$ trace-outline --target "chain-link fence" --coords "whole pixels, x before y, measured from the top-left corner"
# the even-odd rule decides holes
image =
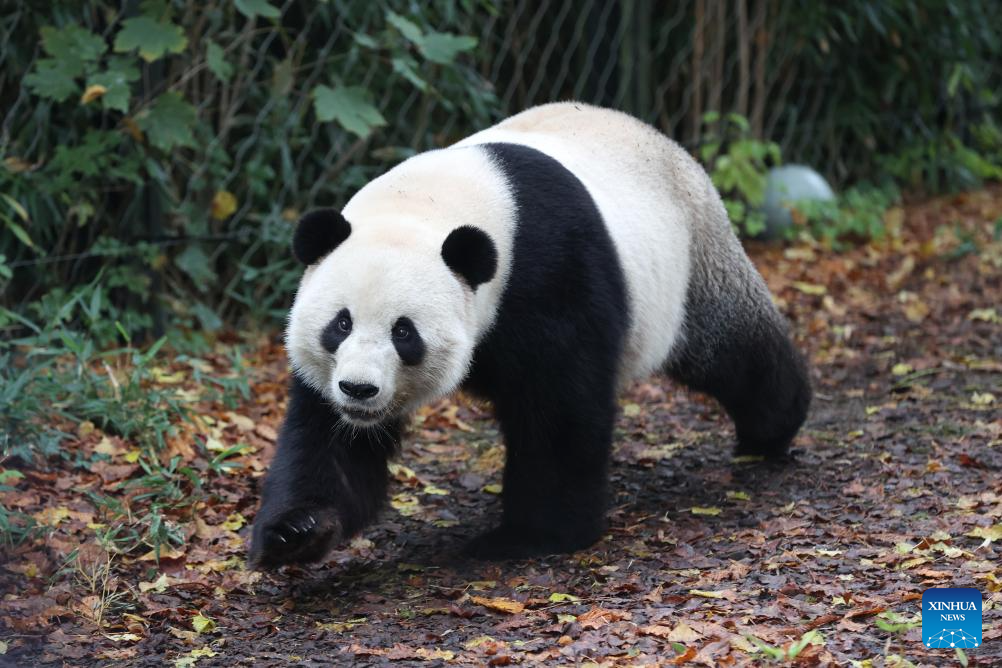
[[[751,136],[779,143],[785,161],[811,164],[839,185],[880,174],[879,157],[936,142],[946,131],[952,141],[985,140],[986,120],[999,116],[1001,13],[993,0],[816,3],[773,0],[538,0],[409,2],[247,2],[63,0],[41,8],[22,3],[0,16],[0,141],[6,166],[0,185],[29,214],[19,223],[36,248],[7,233],[0,248],[16,275],[5,284],[5,304],[37,299],[55,285],[72,286],[95,277],[110,255],[123,256],[143,243],[149,291],[199,297],[198,304],[225,318],[242,309],[282,310],[271,298],[276,280],[295,273],[274,259],[273,244],[285,244],[296,213],[309,205],[342,205],[355,189],[396,162],[422,149],[444,146],[511,113],[551,100],[576,99],[622,109],[654,124],[695,153],[706,130],[706,112],[735,113],[747,118]],[[82,27],[88,35],[66,32],[67,25]],[[64,31],[46,37],[46,25]],[[68,62],[78,48],[79,68]]]

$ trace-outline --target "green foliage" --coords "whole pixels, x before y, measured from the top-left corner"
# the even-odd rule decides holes
[[[888,209],[900,201],[900,196],[895,186],[875,187],[865,183],[851,188],[841,194],[833,201],[801,201],[792,203],[794,210],[811,236],[835,248],[839,248],[848,243],[865,241],[882,237],[885,231],[885,215]]]
[[[972,0],[887,0],[877,3],[866,0],[851,0],[835,3],[790,3],[777,31],[780,46],[788,45],[803,79],[794,95],[825,95],[820,117],[811,120],[820,127],[831,127],[839,154],[845,156],[845,167],[839,178],[880,180],[889,169],[901,185],[936,192],[973,186],[985,178],[999,178],[985,163],[1002,166],[1002,144],[997,141],[1000,95],[998,63],[1002,57],[1002,43],[998,39],[1000,14],[995,3]],[[802,105],[792,104],[781,110],[781,125],[804,123]]]
[[[274,19],[280,17],[281,11],[267,2],[267,0],[235,0],[235,5],[238,10],[247,17],[252,19],[258,16],[270,19]]]
[[[786,647],[776,647],[754,636],[749,635],[745,638],[753,643],[760,652],[768,659],[778,662],[789,662],[794,660],[810,645],[824,646],[825,642],[823,635],[818,630],[811,630],[802,635],[800,639]]]
[[[750,128],[747,119],[735,114],[721,115],[712,111],[704,116],[703,121],[708,127],[699,154],[709,173],[714,184],[722,195],[729,217],[737,232],[749,236],[755,236],[765,229],[764,215],[760,209],[764,202],[768,169],[780,163],[780,147],[773,142],[760,141],[749,136]]]
[[[114,51],[121,53],[126,53],[138,50],[142,59],[149,63],[158,60],[169,53],[176,54],[181,53],[187,45],[187,40],[181,27],[167,21],[159,20],[149,16],[141,16],[123,20],[121,29],[116,36],[114,43]]]
[[[914,628],[922,626],[921,615],[915,614],[908,616],[902,615],[893,611],[886,611],[878,614],[874,621],[877,627],[884,631],[895,634],[904,633]]]
[[[478,42],[476,38],[472,37],[434,31],[424,32],[413,22],[391,11],[387,15],[387,21],[392,25],[409,41],[415,45],[423,56],[432,62],[447,65],[452,63],[460,53],[469,51],[475,48]]]
[[[151,145],[166,152],[176,147],[192,147],[196,144],[192,129],[197,119],[196,110],[190,103],[186,102],[180,94],[169,91],[157,97],[152,106],[139,112],[135,119],[138,125],[145,133]]]
[[[332,89],[324,85],[319,85],[313,89],[314,102],[317,118],[322,122],[336,121],[346,130],[362,138],[367,137],[375,128],[386,125],[385,120],[378,110],[369,101],[366,89],[356,86],[342,86]]]
[[[92,337],[98,349],[115,341],[119,325],[132,337],[149,337],[160,320],[176,330],[217,330],[225,324],[277,323],[284,315],[299,269],[287,249],[294,219],[309,205],[336,205],[393,162],[453,139],[438,132],[435,114],[465,114],[468,126],[483,126],[499,112],[489,84],[463,59],[478,43],[463,30],[491,5],[444,3],[391,11],[380,3],[341,2],[336,13],[296,6],[285,14],[266,0],[196,3],[191,0],[146,0],[124,12],[121,4],[89,0],[79,3],[55,2],[20,11],[5,25],[4,70],[21,71],[25,99],[8,118],[2,145],[6,168],[0,170],[0,301],[12,313],[42,318],[86,289],[97,309],[70,308],[62,323]],[[423,118],[420,131],[406,131],[408,145],[384,145],[358,166],[347,160],[350,145],[391,126],[387,111],[408,108]],[[221,193],[236,204],[222,213],[212,205]],[[0,319],[7,332],[26,333],[21,322]],[[16,87],[0,92],[5,102]],[[259,27],[281,20],[275,29]]]

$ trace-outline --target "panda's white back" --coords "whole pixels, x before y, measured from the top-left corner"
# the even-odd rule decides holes
[[[417,155],[366,185],[346,206],[343,213],[357,231],[407,237],[412,243],[427,244],[427,252],[437,254],[443,239],[456,226],[467,224],[485,229],[498,246],[499,264],[497,276],[474,294],[477,338],[489,330],[509,276],[517,217],[504,175],[481,144],[510,143],[531,147],[557,160],[583,183],[598,207],[617,251],[629,292],[631,321],[620,373],[621,380],[643,377],[662,367],[682,334],[690,270],[692,227],[717,228],[728,225],[723,208],[705,172],[683,149],[649,126],[621,112],[570,102],[534,107],[444,149]]]
[[[655,129],[624,113],[569,101],[532,108],[459,142],[457,146],[499,142],[516,143],[534,148],[557,160],[583,183],[596,203],[616,247],[627,282],[632,319],[620,376],[624,380],[645,376],[663,366],[682,332],[691,258],[692,225],[720,226],[721,219],[726,226],[726,214],[704,171],[684,150]]]

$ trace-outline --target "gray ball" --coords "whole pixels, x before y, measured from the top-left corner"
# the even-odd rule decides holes
[[[786,165],[769,170],[764,201],[761,209],[765,216],[765,229],[759,237],[767,239],[773,239],[781,237],[785,231],[792,226],[792,217],[787,203],[802,200],[813,200],[830,201],[835,199],[835,194],[825,179],[816,171],[804,165]]]

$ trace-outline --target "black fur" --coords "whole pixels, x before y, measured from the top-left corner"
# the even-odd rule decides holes
[[[492,279],[496,271],[497,263],[497,253],[494,243],[484,231],[472,226],[462,226],[453,230],[443,243],[441,254],[447,266],[459,275],[474,289],[479,285]]]
[[[400,423],[392,422],[370,429],[355,429],[339,422],[341,416],[318,394],[293,374],[286,417],[279,437],[278,448],[264,484],[262,504],[255,520],[249,562],[258,568],[274,568],[285,564],[318,561],[337,543],[352,536],[373,520],[386,499],[388,482],[387,460],[399,449]]]
[[[512,187],[518,213],[512,270],[493,329],[476,349],[467,389],[492,399],[508,449],[503,481],[503,517],[499,527],[475,539],[468,548],[472,555],[484,558],[511,558],[576,550],[592,544],[604,532],[607,497],[607,471],[615,412],[616,374],[629,323],[626,281],[613,244],[598,209],[580,181],[555,160],[531,148],[509,144],[492,144],[487,147]]]
[[[326,208],[309,212],[300,219],[293,237],[293,252],[296,258],[304,265],[312,265],[332,251],[349,237],[351,230],[351,226],[338,210]]]
[[[350,334],[350,326],[348,332],[342,331],[339,324],[342,318],[347,318],[349,323],[351,322],[350,313],[347,308],[343,308],[337,314],[325,327],[321,333],[320,344],[326,351],[332,354],[336,352],[340,345],[347,339]]]
[[[395,349],[404,365],[415,366],[423,361],[426,348],[422,338],[411,320],[405,316],[399,318],[394,325],[391,336]],[[399,327],[407,332],[407,337],[398,337],[396,333]]]
[[[518,214],[511,271],[493,328],[477,346],[465,388],[493,401],[507,447],[501,524],[470,542],[469,553],[481,558],[511,558],[572,551],[592,545],[606,529],[607,473],[614,421],[617,372],[629,326],[628,292],[616,250],[594,201],[580,181],[555,160],[529,147],[499,143],[484,146],[510,183]],[[374,518],[387,492],[386,460],[398,449],[400,426],[397,422],[359,431],[339,424],[337,411],[295,377],[278,450],[265,484],[263,502],[254,527],[251,563],[263,567],[321,559],[332,544],[355,533]],[[714,274],[693,276],[687,298],[685,337],[666,369],[677,379],[720,400],[736,423],[740,452],[780,456],[802,423],[811,397],[804,361],[792,345],[781,317],[773,310],[754,308],[769,296],[749,293],[747,276],[724,274],[728,267],[717,267]],[[488,235],[473,227],[454,229],[442,247],[443,260],[473,288],[494,277],[498,254]],[[410,337],[393,342],[404,364],[420,364],[425,345],[414,328]],[[324,330],[323,347],[334,350],[341,342]],[[309,244],[319,248],[331,238]]]
[[[687,341],[683,343],[665,370],[672,376],[695,390],[711,395],[721,403],[735,424],[738,443],[736,454],[760,455],[770,458],[781,458],[806,418],[811,399],[811,389],[805,361],[793,344],[784,324],[776,317],[733,314],[725,327],[716,316],[713,304],[689,299],[686,314]]]

